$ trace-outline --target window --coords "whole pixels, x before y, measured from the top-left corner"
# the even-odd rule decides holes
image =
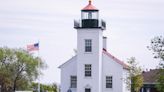
[[[85,77],[91,77],[91,64],[85,64]]]
[[[92,52],[92,40],[90,39],[86,39],[85,42],[85,52]]]
[[[112,88],[112,76],[106,76],[106,88]]]
[[[72,88],[76,88],[77,86],[77,76],[71,76],[70,83],[71,81],[70,87]]]
[[[82,19],[98,19],[98,12],[94,11],[96,12],[92,11],[87,12],[89,11],[85,12],[83,10],[82,15]]]
[[[85,92],[91,92],[91,89],[89,88],[85,88]]]

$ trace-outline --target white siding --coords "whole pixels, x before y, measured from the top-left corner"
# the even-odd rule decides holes
[[[121,82],[123,82],[122,78],[123,72],[123,67],[119,64],[117,62],[113,61],[114,60],[110,58],[105,54],[103,54],[103,85],[102,83],[103,87],[103,92],[123,92],[123,83]],[[113,78],[113,88],[106,88],[106,76],[112,76]]]
[[[128,90],[127,85],[124,80],[123,84],[123,92],[130,92],[130,90]],[[124,69],[123,72],[123,73],[122,77],[123,75],[123,79],[126,79],[128,76],[128,70]]]
[[[71,88],[72,92],[85,92],[85,88],[91,88],[91,92],[130,92],[126,89],[126,85],[123,80],[126,76],[127,71],[124,68],[123,70],[123,66],[115,61],[113,59],[102,52],[103,46],[103,41],[102,30],[97,28],[98,29],[78,29],[77,32],[77,56],[76,56],[69,60],[64,64],[60,66],[61,70],[61,92],[67,92],[70,87],[70,76],[73,75],[73,76],[76,75],[77,77],[77,88]],[[91,77],[86,77],[84,76],[85,64],[91,64],[92,66],[92,72]],[[85,39],[91,39],[92,41],[92,52],[85,52]],[[112,88],[106,88],[106,76],[112,76],[113,82]]]
[[[77,37],[78,37],[77,41],[78,41],[77,47],[78,51],[77,56],[77,76],[78,74],[77,79],[78,80],[77,83],[78,83],[77,87],[78,87],[77,91],[80,92],[84,92],[85,88],[89,86],[91,88],[91,92],[102,92],[101,89],[100,83],[101,81],[101,71],[102,55],[102,30],[98,28],[93,29],[93,28],[91,29],[79,29],[77,30],[78,34]],[[92,64],[92,77],[88,78],[87,79],[84,75],[84,64]],[[85,50],[84,45],[85,39],[92,39],[92,52],[84,52]]]
[[[73,75],[77,75],[77,61],[76,63],[77,57],[76,56],[74,57],[68,61],[62,66],[61,67],[61,92],[67,92],[67,91],[70,87],[70,76]],[[76,88],[72,88],[72,90],[71,88],[72,92],[76,92]]]

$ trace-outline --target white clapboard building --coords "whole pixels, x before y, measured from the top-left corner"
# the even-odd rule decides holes
[[[81,10],[81,20],[79,21],[74,21],[74,28],[77,29],[77,54],[63,64],[58,67],[61,69],[61,92],[129,92],[126,88],[126,83],[125,85],[124,78],[126,77],[128,69],[128,66],[120,60],[115,57],[108,52],[106,46],[107,37],[103,37],[103,31],[104,31],[106,27],[106,23],[102,20],[99,19],[99,10],[92,5],[90,0],[89,4]]]

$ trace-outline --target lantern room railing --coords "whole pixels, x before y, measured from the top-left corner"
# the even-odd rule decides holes
[[[85,19],[81,20],[74,20],[74,28],[78,29],[81,28],[101,28],[103,30],[107,29],[106,28],[106,22],[104,20],[90,19],[83,20]]]

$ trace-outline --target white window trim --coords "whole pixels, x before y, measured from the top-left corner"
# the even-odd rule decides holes
[[[113,76],[111,75],[106,75],[105,78],[105,88],[108,89],[113,89]],[[111,88],[107,88],[106,83],[107,85],[107,81],[106,78],[108,77],[112,77],[112,87]]]
[[[93,49],[93,43],[92,39],[84,39],[84,52],[90,54],[88,53],[92,53]],[[86,51],[86,40],[90,40],[92,42],[90,43],[89,43],[91,47],[91,51]]]
[[[87,78],[91,78],[92,77],[92,64],[84,64],[84,77]],[[91,73],[90,74],[91,76],[86,76],[86,65],[91,65],[90,70]]]
[[[71,75],[70,78],[70,88],[77,88],[77,76],[75,75]],[[71,77],[76,77],[76,87],[72,87],[72,81]]]

